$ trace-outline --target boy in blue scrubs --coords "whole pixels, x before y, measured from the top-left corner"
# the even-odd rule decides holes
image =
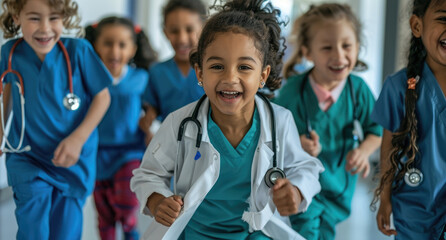
[[[6,147],[2,149],[6,153],[6,164],[9,182],[14,192],[14,199],[17,207],[15,212],[18,225],[17,239],[64,239],[68,236],[73,239],[80,239],[82,230],[82,208],[86,198],[92,192],[96,170],[96,157],[98,138],[96,127],[105,113],[110,102],[109,92],[106,87],[111,83],[111,77],[87,41],[60,37],[64,27],[68,29],[78,28],[77,5],[69,0],[59,1],[57,5],[51,5],[47,0],[32,0],[22,1],[4,0],[3,4],[5,11],[2,15],[2,27],[6,38],[15,37],[21,29],[23,39],[13,39],[2,46],[0,67],[2,72],[8,69],[8,56],[12,53],[10,67],[22,75],[25,104],[21,105],[19,89],[16,85],[18,81],[17,75],[9,73],[4,79],[4,106],[9,106],[12,100],[13,117]],[[64,103],[64,97],[71,92],[79,97],[80,105],[76,110],[69,110]],[[72,81],[69,77],[67,62],[71,62]],[[3,138],[4,128],[0,134]],[[69,90],[72,82],[72,91]]]
[[[197,79],[194,69],[190,66],[189,59],[189,52],[196,47],[204,19],[207,13],[205,5],[199,0],[170,0],[164,8],[163,12],[164,20],[164,33],[170,42],[175,53],[174,57],[164,62],[155,65],[149,69],[150,79],[144,97],[144,101],[148,104],[145,117],[140,122],[141,129],[148,135],[148,142],[152,135],[149,129],[154,119],[157,118],[162,121],[166,118],[168,114],[190,103],[199,99],[204,93],[203,89],[197,85]]]
[[[446,1],[436,0],[414,0],[410,24],[412,35],[407,67],[386,79],[381,93],[372,114],[372,119],[384,127],[383,141],[381,149],[381,177],[379,186],[375,191],[375,196],[372,206],[380,202],[376,219],[379,230],[386,235],[395,235],[395,240],[408,240],[427,239],[442,240],[446,239],[446,150],[445,146],[446,138],[446,75],[445,35]],[[395,229],[390,228],[390,217],[392,213]]]

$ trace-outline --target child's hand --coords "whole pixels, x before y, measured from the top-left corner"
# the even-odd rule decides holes
[[[150,132],[150,128],[152,123],[152,118],[149,113],[145,113],[144,116],[139,119],[139,126],[141,130],[145,133]]]
[[[278,179],[272,189],[273,201],[277,208],[281,216],[287,216],[295,214],[298,212],[298,209],[303,198],[298,188],[291,184],[288,179]]]
[[[376,217],[378,229],[384,234],[388,236],[393,235],[397,235],[397,233],[395,229],[390,229],[390,216],[392,212],[392,208],[390,200],[384,200],[381,198],[380,206]]]
[[[150,143],[153,137],[153,133],[150,131],[149,131],[145,133],[145,140],[144,138],[145,142],[145,144],[147,147]]]
[[[346,161],[347,161],[345,167],[346,171],[352,171],[351,174],[356,174],[360,172],[363,172],[362,177],[365,178],[367,177],[370,171],[370,164],[368,159],[369,155],[365,154],[360,148],[357,148],[352,150],[347,154]]]
[[[165,226],[170,227],[179,215],[183,205],[183,202],[181,196],[175,195],[166,198],[160,194],[154,193],[153,199],[151,195],[148,200],[147,205],[152,213],[156,221],[160,223]]]
[[[319,137],[317,133],[314,130],[310,132],[310,135],[311,139],[306,136],[305,134],[300,136],[302,147],[306,152],[312,156],[317,157],[320,153],[322,149],[321,145],[319,141]]]
[[[70,135],[60,142],[54,153],[54,157],[52,161],[55,166],[63,167],[67,168],[72,166],[77,163],[79,159],[80,153],[82,149],[84,142],[74,136]]]

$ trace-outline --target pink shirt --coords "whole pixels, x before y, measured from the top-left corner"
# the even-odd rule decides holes
[[[309,81],[312,88],[318,100],[319,106],[319,108],[325,112],[326,111],[336,102],[341,94],[344,87],[346,83],[346,79],[345,79],[338,84],[333,90],[329,91],[323,88],[320,84],[316,83],[310,74],[309,79]]]

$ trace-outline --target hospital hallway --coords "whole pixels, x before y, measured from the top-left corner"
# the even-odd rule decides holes
[[[359,179],[356,189],[352,205],[352,215],[345,221],[337,226],[337,235],[336,240],[389,240],[394,239],[381,234],[377,229],[375,219],[375,213],[368,210],[372,195],[372,188],[371,175],[367,179]],[[14,214],[15,205],[12,196],[12,192],[10,188],[5,188],[0,191],[0,240],[14,240],[17,229],[17,226]],[[96,226],[97,222],[96,217],[96,213],[93,202],[90,196],[84,208],[84,219],[82,240],[97,240],[99,238]],[[140,215],[139,220],[138,229],[141,235],[150,222],[150,218],[145,216]],[[117,239],[124,239],[119,236]]]

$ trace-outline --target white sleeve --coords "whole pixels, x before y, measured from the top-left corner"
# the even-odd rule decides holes
[[[303,150],[300,141],[299,134],[292,116],[290,112],[287,110],[283,119],[284,126],[284,139],[281,140],[284,146],[280,147],[284,150],[284,162],[283,164],[287,179],[289,179],[291,183],[299,189],[303,197],[303,198],[298,211],[302,212],[306,211],[311,202],[312,198],[318,193],[320,192],[321,188],[319,181],[319,174],[325,170],[322,164],[317,158],[313,157]]]
[[[175,135],[175,130],[173,124],[173,117],[171,113],[162,124],[146,150],[140,167],[134,170],[130,185],[131,189],[136,195],[140,203],[140,209],[141,213],[152,216],[149,210],[146,206],[147,200],[150,195],[155,192],[165,196],[166,197],[173,195],[172,191],[170,189],[170,180],[173,175],[177,151],[176,150],[177,143]]]

